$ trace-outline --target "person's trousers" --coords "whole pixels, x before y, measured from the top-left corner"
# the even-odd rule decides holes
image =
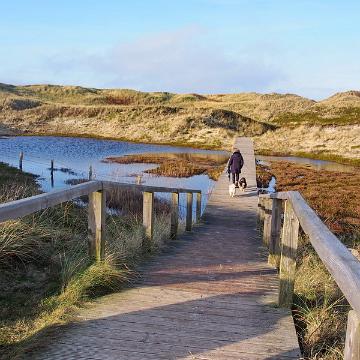
[[[232,173],[232,182],[234,185],[236,181],[237,182],[239,181],[239,177],[240,173],[236,172],[237,173]]]

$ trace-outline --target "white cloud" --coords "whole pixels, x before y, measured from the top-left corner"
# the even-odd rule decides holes
[[[92,79],[96,82],[95,86],[131,88],[150,91],[197,92],[207,93],[220,92],[265,91],[285,79],[283,72],[278,68],[268,63],[260,56],[250,56],[245,51],[232,57],[225,55],[224,49],[219,44],[211,44],[206,37],[206,32],[196,27],[190,27],[176,31],[154,34],[139,38],[131,42],[118,44],[103,54],[69,57],[56,56],[46,63],[55,71],[60,72],[68,78],[67,72],[75,72],[80,71],[87,74],[87,79]]]

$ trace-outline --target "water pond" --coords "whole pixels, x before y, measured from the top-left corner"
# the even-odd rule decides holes
[[[122,164],[102,161],[107,157],[149,153],[173,153],[200,154],[204,156],[228,157],[228,153],[221,151],[213,151],[182,147],[162,145],[145,144],[119,141],[69,137],[41,136],[0,137],[0,161],[19,167],[19,154],[23,151],[23,170],[38,175],[38,181],[43,191],[47,191],[69,187],[77,179],[88,179],[91,164],[94,179],[116,181],[128,183],[135,183],[139,174],[143,185],[148,185],[200,189],[206,196],[210,193],[214,183],[208,176],[203,174],[182,178],[160,176],[144,173],[146,170],[156,168],[157,164]],[[54,160],[54,174],[52,182],[50,172],[51,160]],[[204,195],[204,207],[206,199]]]
[[[134,154],[156,153],[160,155],[169,154],[169,158],[178,157],[191,157],[193,153],[198,157],[228,158],[229,154],[223,151],[214,151],[166,145],[157,145],[108,140],[68,137],[44,136],[18,136],[0,138],[0,160],[13,166],[19,166],[19,153],[24,152],[23,165],[23,170],[38,175],[38,181],[43,191],[47,191],[69,187],[76,180],[89,178],[89,166],[92,165],[93,177],[100,180],[109,180],[130,183],[135,183],[140,175],[143,184],[148,185],[200,189],[205,195],[209,195],[214,185],[214,181],[210,179],[208,175],[203,174],[182,178],[160,176],[144,172],[147,170],[156,168],[158,164],[121,164],[114,162],[104,162],[105,158]],[[276,161],[280,160],[289,161],[313,167],[319,170],[324,170],[350,172],[359,171],[358,168],[327,161],[315,160],[296,157],[275,157],[258,155],[256,159],[262,162]],[[50,174],[50,168],[51,160],[54,160],[54,176],[52,182]],[[204,206],[206,199],[204,195]]]

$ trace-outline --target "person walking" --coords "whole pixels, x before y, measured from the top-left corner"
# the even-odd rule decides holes
[[[232,183],[237,187],[239,187],[239,176],[241,172],[241,170],[244,164],[244,161],[239,149],[235,148],[234,147],[233,152],[233,153],[228,162],[228,171],[229,177],[232,176]]]

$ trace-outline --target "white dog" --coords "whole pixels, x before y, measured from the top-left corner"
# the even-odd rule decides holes
[[[234,197],[236,192],[236,188],[235,184],[229,184],[229,193],[230,197]]]

